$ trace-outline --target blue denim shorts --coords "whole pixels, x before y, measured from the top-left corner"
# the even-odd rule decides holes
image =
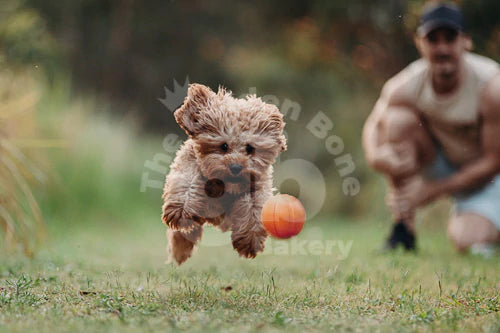
[[[500,174],[482,187],[469,191],[464,191],[451,195],[455,202],[455,210],[457,213],[466,212],[471,212],[482,216],[494,223],[500,231]],[[425,169],[424,174],[427,179],[441,179],[449,177],[459,170],[447,160],[442,151],[438,150],[435,160]]]

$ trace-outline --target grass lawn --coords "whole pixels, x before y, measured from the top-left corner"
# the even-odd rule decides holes
[[[333,220],[309,221],[302,233],[293,241],[267,241],[267,252],[253,260],[240,259],[228,244],[229,235],[209,230],[197,253],[181,268],[165,262],[165,228],[158,222],[148,224],[144,221],[158,221],[153,217],[144,218],[143,224],[132,226],[103,220],[102,224],[54,230],[50,249],[44,250],[33,260],[0,256],[0,331],[156,331],[160,329],[187,331],[218,331],[241,332],[261,330],[270,331],[367,331],[406,330],[416,331],[437,330],[500,331],[499,269],[498,258],[485,259],[472,256],[460,256],[454,253],[441,230],[424,232],[419,240],[420,252],[416,255],[400,252],[381,255],[377,250],[388,229],[388,225],[351,223]]]

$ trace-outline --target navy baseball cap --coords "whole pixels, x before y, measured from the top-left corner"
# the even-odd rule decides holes
[[[458,6],[450,3],[438,3],[436,4],[432,4],[425,7],[420,18],[420,24],[416,32],[421,36],[425,36],[434,29],[441,28],[450,28],[457,31],[463,32],[465,27],[463,16]]]

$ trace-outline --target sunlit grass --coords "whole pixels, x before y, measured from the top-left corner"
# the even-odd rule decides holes
[[[0,325],[10,330],[63,331],[133,331],[137,330],[220,331],[270,331],[283,330],[295,332],[310,331],[391,331],[462,330],[495,332],[500,324],[500,308],[497,258],[488,259],[456,255],[442,233],[423,232],[420,241],[420,251],[417,255],[403,253],[381,254],[377,251],[388,226],[371,223],[359,224],[333,218],[310,221],[296,240],[353,240],[353,247],[345,261],[335,255],[277,254],[263,254],[252,260],[240,259],[229,244],[216,247],[210,245],[212,240],[205,238],[195,255],[183,266],[166,265],[164,229],[152,209],[143,223],[120,225],[120,221],[104,220],[93,225],[68,228],[54,239],[53,246],[33,261],[6,259],[0,260]]]

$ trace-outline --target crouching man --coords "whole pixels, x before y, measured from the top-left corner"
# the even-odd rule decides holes
[[[455,207],[449,221],[448,234],[457,249],[462,252],[471,247],[500,242],[500,69],[497,63],[490,59],[469,52],[472,43],[465,33],[462,15],[458,7],[447,3],[434,3],[424,8],[415,37],[415,42],[422,58],[408,66],[385,84],[380,97],[365,124],[363,132],[363,145],[369,166],[387,176],[389,187],[388,203],[395,217],[395,225],[386,245],[390,250],[401,244],[408,250],[415,249],[415,229],[414,222],[415,210],[442,196],[454,197]]]

